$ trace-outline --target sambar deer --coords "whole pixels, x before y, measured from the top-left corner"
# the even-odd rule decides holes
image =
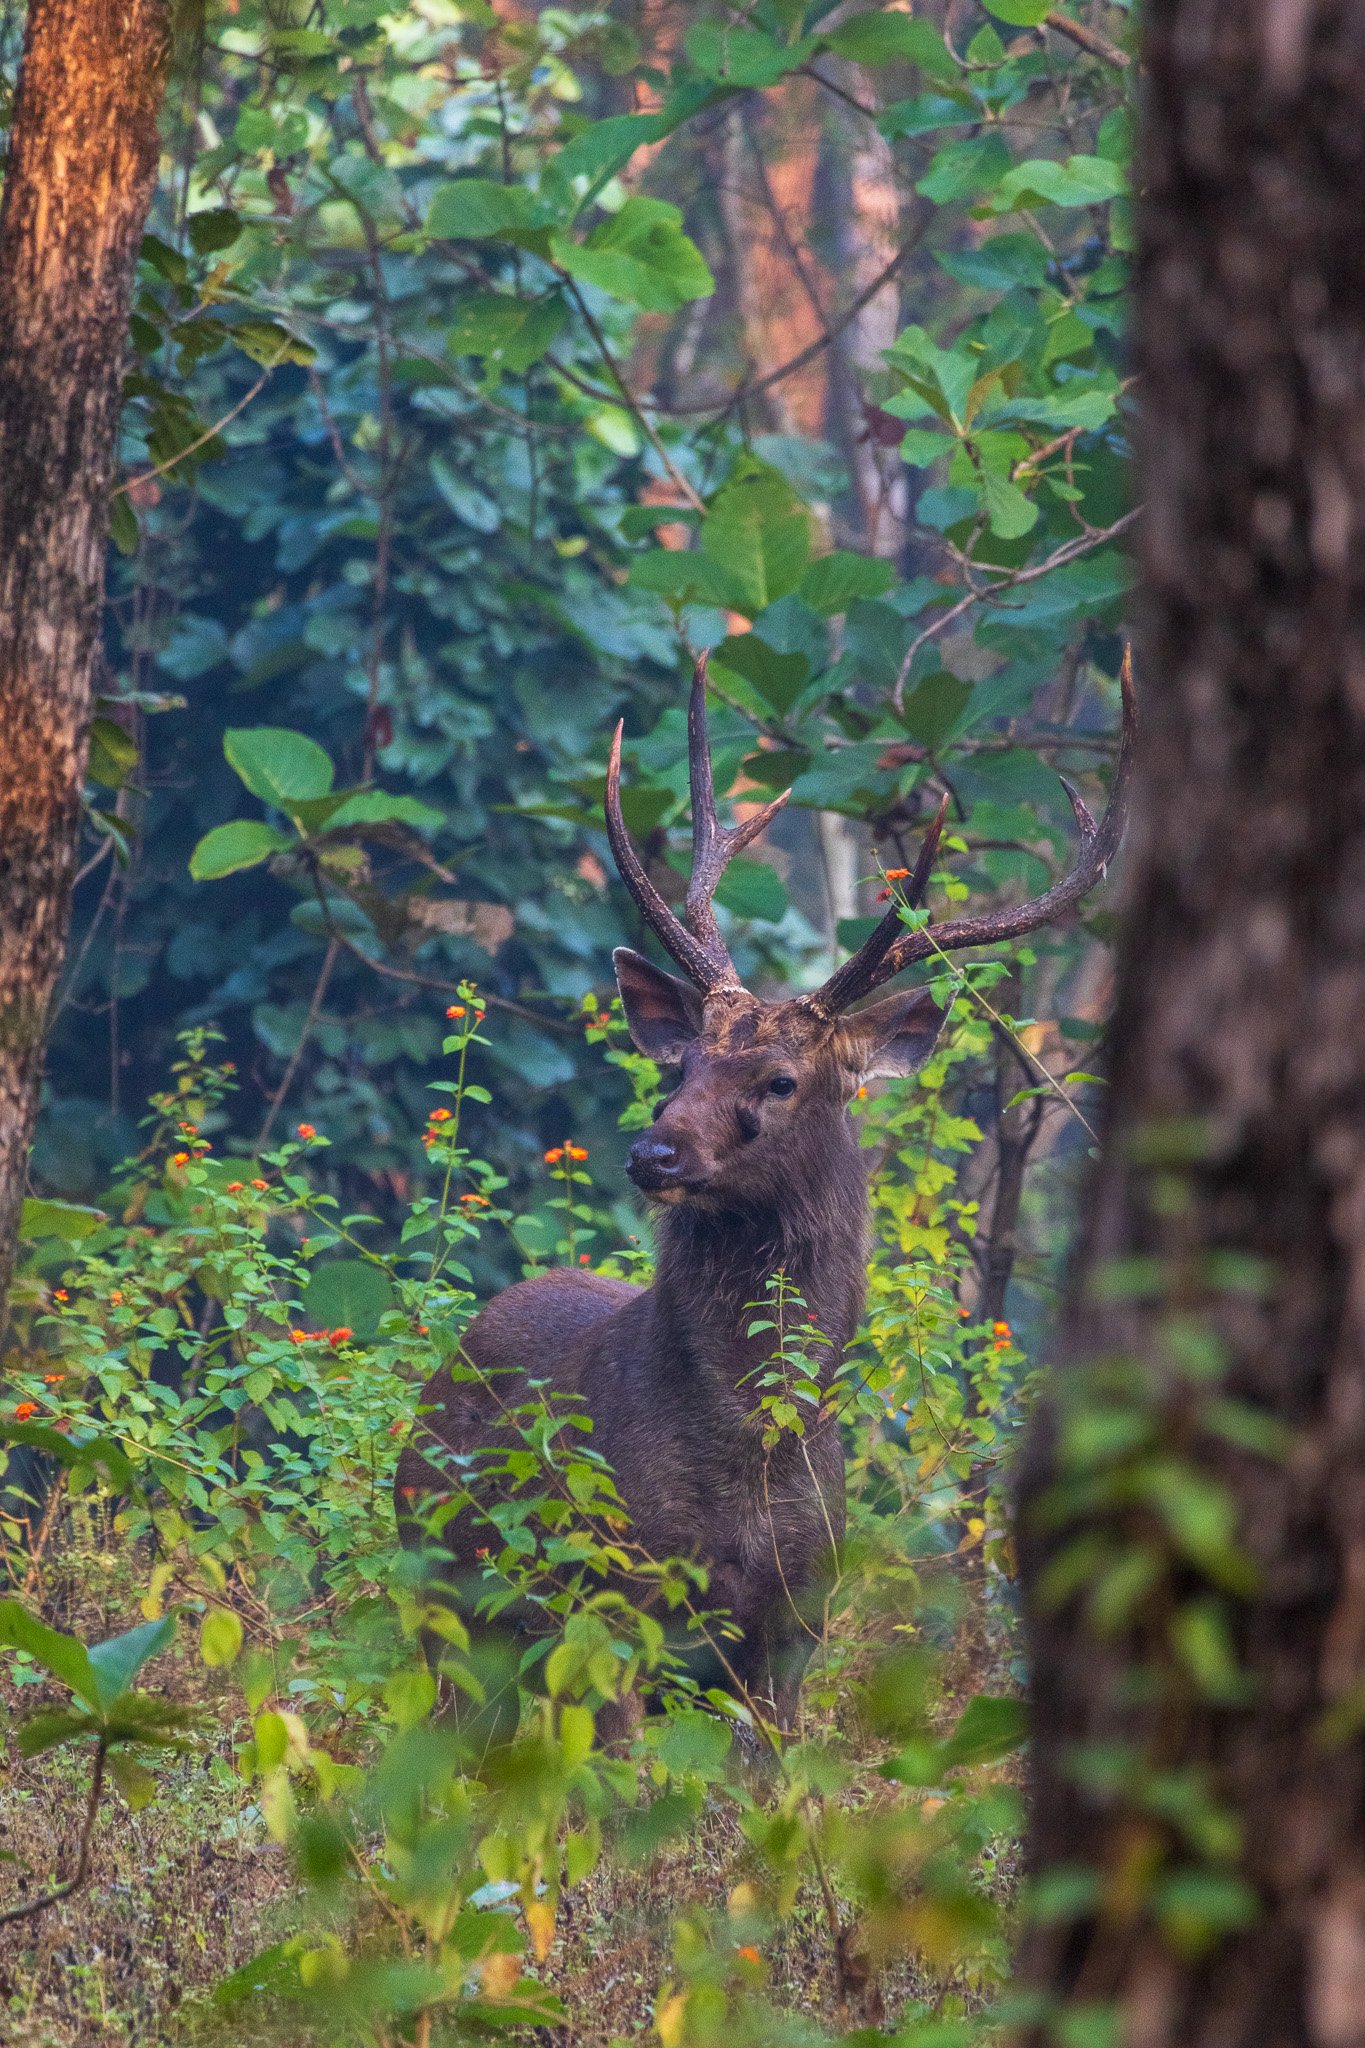
[[[638,1545],[653,1558],[690,1557],[707,1567],[707,1607],[727,1610],[738,1632],[709,1681],[741,1691],[780,1728],[790,1727],[812,1634],[806,1609],[844,1527],[844,1461],[837,1419],[823,1407],[803,1439],[789,1433],[765,1450],[753,1381],[771,1351],[771,1337],[747,1332],[772,1276],[781,1268],[827,1340],[822,1374],[834,1374],[862,1316],[869,1215],[865,1164],[847,1108],[869,1077],[912,1075],[930,1056],[946,1015],[924,989],[909,989],[857,1010],[850,1006],[914,963],[1033,932],[1076,904],[1101,875],[1120,841],[1135,731],[1131,680],[1124,664],[1122,742],[1108,806],[1099,826],[1067,783],[1082,842],[1074,869],[1037,899],[987,914],[911,930],[900,912],[925,894],[944,811],[926,833],[912,880],[857,953],[815,992],[767,1003],[742,988],[713,913],[712,896],[726,863],[764,829],[790,791],[726,829],[717,818],[707,740],[705,658],[697,663],[688,714],[694,862],[681,920],[652,884],[629,841],[620,809],[620,725],[612,739],[605,819],[615,863],[642,916],[686,978],[682,980],[626,947],[613,955],[627,1026],[639,1051],[681,1072],[650,1130],[631,1145],[626,1172],[656,1207],[656,1277],[648,1288],[575,1270],[555,1270],[511,1286],[485,1306],[465,1335],[463,1359],[480,1377],[455,1381],[445,1367],[424,1386],[419,1426],[397,1465],[399,1521],[408,1545],[421,1545],[433,1502],[455,1498],[451,1476],[482,1447],[508,1440],[498,1421],[536,1379],[576,1398],[593,1422],[592,1445],[611,1465]],[[469,1501],[441,1529],[438,1574],[454,1599],[478,1585],[491,1530]]]

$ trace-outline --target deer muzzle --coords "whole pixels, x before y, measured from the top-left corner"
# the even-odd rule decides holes
[[[626,1161],[626,1171],[637,1187],[647,1194],[658,1196],[681,1191],[684,1183],[683,1163],[676,1147],[666,1139],[652,1134],[643,1136],[632,1146]]]

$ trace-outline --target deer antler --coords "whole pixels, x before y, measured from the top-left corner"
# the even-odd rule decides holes
[[[605,812],[608,837],[617,868],[640,911],[668,953],[705,994],[741,986],[716,922],[712,905],[713,893],[729,861],[756,838],[788,800],[788,790],[733,828],[722,827],[717,817],[706,725],[707,656],[703,652],[695,666],[688,715],[690,780],[693,828],[692,870],[685,901],[685,923],[678,918],[650,881],[631,844],[622,816],[620,801],[620,756],[623,724],[617,723],[608,764]]]
[[[1071,782],[1060,777],[1077,819],[1081,841],[1078,859],[1068,874],[1037,898],[978,917],[955,920],[930,929],[906,930],[899,913],[903,907],[920,901],[936,851],[944,817],[944,805],[926,835],[906,897],[889,911],[855,956],[845,963],[807,1002],[820,1013],[832,1017],[909,966],[931,956],[1017,937],[1049,924],[1083,898],[1099,879],[1119,847],[1123,832],[1132,767],[1136,720],[1130,649],[1125,649],[1121,670],[1122,719],[1119,755],[1107,808],[1098,826]]]

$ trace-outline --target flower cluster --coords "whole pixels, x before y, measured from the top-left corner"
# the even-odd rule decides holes
[[[994,1347],[997,1351],[1009,1348],[1012,1341],[1012,1334],[1010,1326],[1007,1321],[998,1320],[993,1323]]]
[[[571,1162],[584,1161],[589,1156],[586,1148],[567,1142],[563,1145],[554,1147],[546,1151],[544,1158],[546,1164],[555,1165],[566,1159]]]
[[[884,870],[884,879],[889,884],[904,880],[910,875],[911,869],[904,867]],[[892,887],[885,887],[878,892],[876,901],[881,902],[890,900],[894,893]]]

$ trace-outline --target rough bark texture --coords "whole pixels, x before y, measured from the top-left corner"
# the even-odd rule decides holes
[[[1117,2002],[1126,2048],[1360,2048],[1365,2042],[1365,1769],[1360,1712],[1340,1712],[1365,1677],[1365,234],[1365,0],[1148,0],[1137,360],[1143,391],[1145,600],[1140,790],[1120,972],[1110,1129],[1095,1182],[1056,1402],[1035,1433],[1020,1509],[1036,1676],[1034,1862],[1099,1870],[1100,1910],[1046,1925],[1026,1943],[1024,1973],[1068,2008]],[[1118,1639],[1096,1633],[1084,1591],[1062,1607],[1039,1586],[1046,1565],[1075,1534],[1046,1513],[1065,1468],[1068,1391],[1106,1354],[1173,1383],[1165,1423],[1179,1432],[1178,1344],[1212,1332],[1223,1348],[1213,1387],[1277,1418],[1293,1434],[1278,1457],[1237,1450],[1212,1427],[1197,1389],[1185,1399],[1184,1459],[1230,1489],[1260,1586],[1224,1599],[1249,1694],[1220,1703],[1171,1672],[1169,1618],[1208,1581],[1192,1562],[1139,1607]],[[1127,1791],[1082,1788],[1076,1745],[1129,1744],[1157,1771],[1196,1770],[1242,1833],[1238,1867],[1258,1898],[1257,1916],[1192,1958],[1160,1923],[1161,1873],[1179,1865],[1223,1869],[1222,1850],[1181,1835],[1191,1796],[1166,1820]],[[1157,1295],[1105,1302],[1094,1277],[1133,1256],[1156,1260]],[[1221,1251],[1262,1261],[1265,1285],[1240,1287]],[[1131,1542],[1160,1525],[1136,1502],[1123,1523]]]
[[[0,832],[0,1322],[39,1093],[46,1022],[66,940],[100,610],[129,301],[137,254],[157,170],[157,124],[169,44],[169,0],[32,0],[0,212]]]

